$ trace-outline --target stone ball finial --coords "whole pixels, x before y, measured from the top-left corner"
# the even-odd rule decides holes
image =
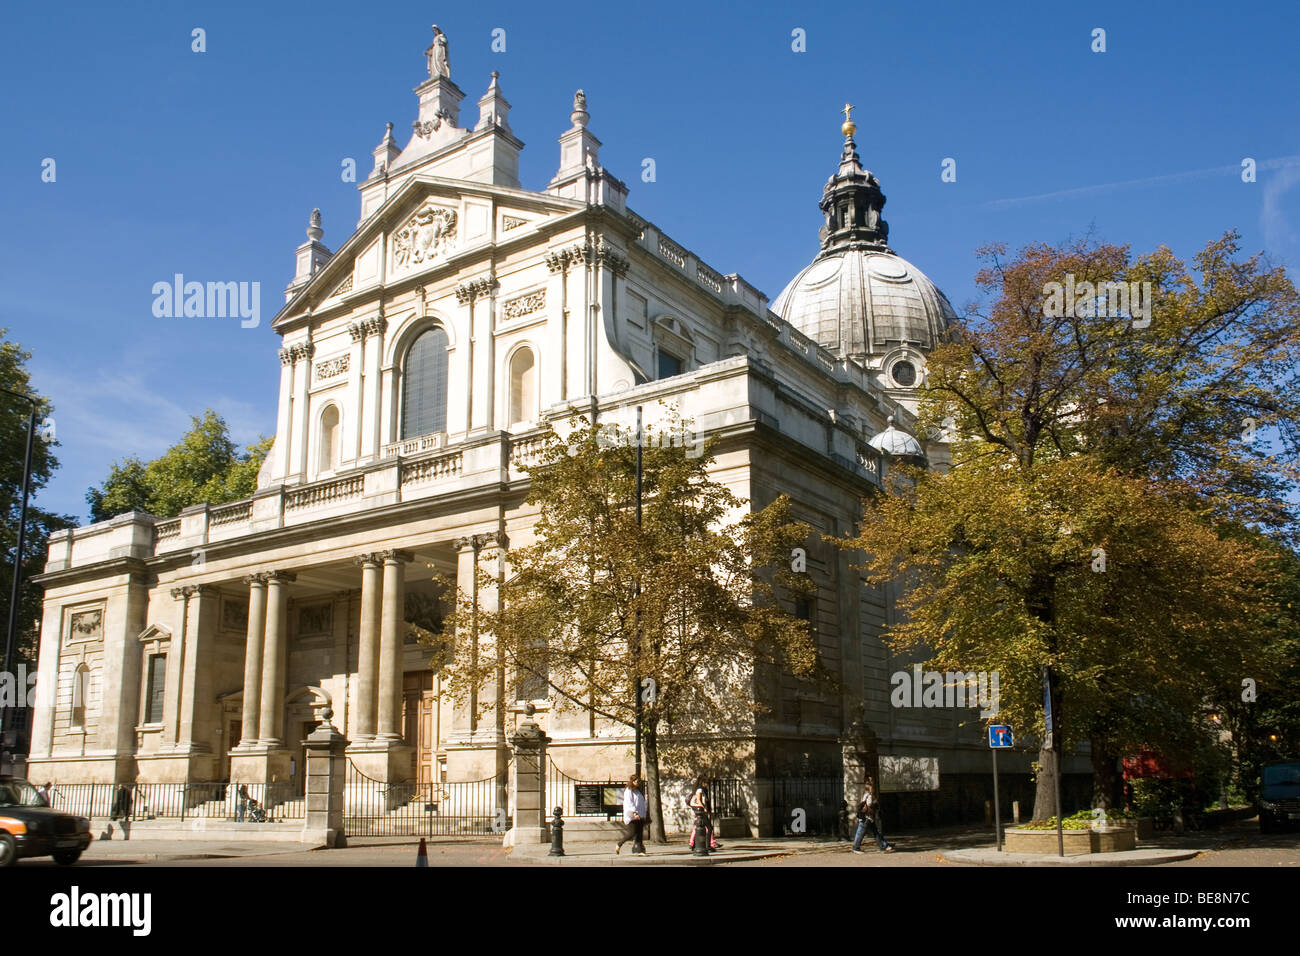
[[[309,226],[306,231],[308,238],[314,240],[319,240],[323,235],[321,210],[318,208],[312,211],[309,221]]]
[[[895,419],[893,415],[889,415],[887,418],[887,427],[894,427]]]

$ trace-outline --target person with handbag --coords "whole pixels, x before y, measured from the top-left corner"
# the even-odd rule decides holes
[[[882,852],[894,852],[894,847],[884,839],[878,798],[876,794],[874,780],[868,776],[864,784],[864,793],[858,808],[858,824],[851,851],[855,853],[862,853],[861,844],[868,827],[872,829],[873,836]]]
[[[616,855],[620,853],[623,845],[631,839],[633,843],[632,855],[647,855],[643,841],[643,829],[648,819],[648,810],[646,798],[643,792],[639,774],[634,772],[630,777],[623,793],[623,820],[624,826],[622,838],[616,844]]]
[[[720,849],[712,823],[712,805],[706,778],[701,777],[696,780],[696,789],[688,804],[691,809],[698,812],[694,815],[697,820],[701,820],[708,835],[711,851]],[[697,827],[693,823],[689,843],[690,848],[694,849],[695,844]]]

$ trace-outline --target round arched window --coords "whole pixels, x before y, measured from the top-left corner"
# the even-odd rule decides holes
[[[894,364],[891,369],[891,375],[895,383],[902,387],[911,387],[915,385],[917,378],[917,371],[915,366],[910,361],[902,360]]]
[[[448,335],[442,328],[434,327],[419,335],[408,351],[403,369],[401,438],[405,439],[446,431],[448,375]]]

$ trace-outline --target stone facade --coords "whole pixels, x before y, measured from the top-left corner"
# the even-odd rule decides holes
[[[821,533],[848,534],[889,464],[872,443],[893,416],[905,431],[914,420],[894,381],[882,387],[877,368],[822,346],[771,310],[767,298],[739,276],[715,269],[626,207],[628,187],[600,166],[584,94],[576,97],[555,178],[541,191],[523,190],[517,178],[520,142],[508,128],[508,105],[494,73],[474,126],[459,126],[462,91],[441,74],[416,87],[420,110],[409,144],[399,149],[390,125],[375,153],[375,170],[361,186],[361,223],[337,252],[324,247],[319,217],[314,215],[274,329],[282,338],[277,430],[254,496],[232,504],[195,506],[168,521],[137,513],[51,536],[30,774],[62,782],[306,781],[304,741],[316,726],[312,704],[324,692],[355,767],[377,779],[474,780],[500,774],[520,717],[497,705],[498,687],[483,688],[486,719],[444,698],[428,646],[410,640],[406,623],[410,601],[431,600],[435,573],[469,584],[475,565],[501,572],[511,548],[529,542],[535,517],[523,501],[542,422],[579,414],[629,427],[640,404],[652,426],[674,402],[699,434],[720,438],[713,475],[757,509],[788,493],[799,517]],[[904,667],[878,639],[894,613],[890,592],[864,588],[844,556],[814,545],[807,560],[819,594],[807,607],[825,661],[852,689],[844,700],[801,694],[792,679],[755,687],[774,710],[755,730],[748,777],[797,772],[838,773],[844,727],[859,705],[884,754],[938,757],[945,772],[984,770],[977,725],[969,711],[896,710],[889,705],[889,674]],[[632,735],[542,698],[533,701],[555,765],[574,778],[620,777],[630,764]],[[923,441],[932,464],[943,467],[944,446]]]

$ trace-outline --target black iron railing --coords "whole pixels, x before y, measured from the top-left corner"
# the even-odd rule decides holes
[[[507,807],[498,806],[497,781],[495,777],[473,781],[416,783],[410,782],[386,782],[367,776],[349,760],[345,779],[344,802],[344,827],[349,836],[473,836],[500,835],[510,828],[512,821]]]

